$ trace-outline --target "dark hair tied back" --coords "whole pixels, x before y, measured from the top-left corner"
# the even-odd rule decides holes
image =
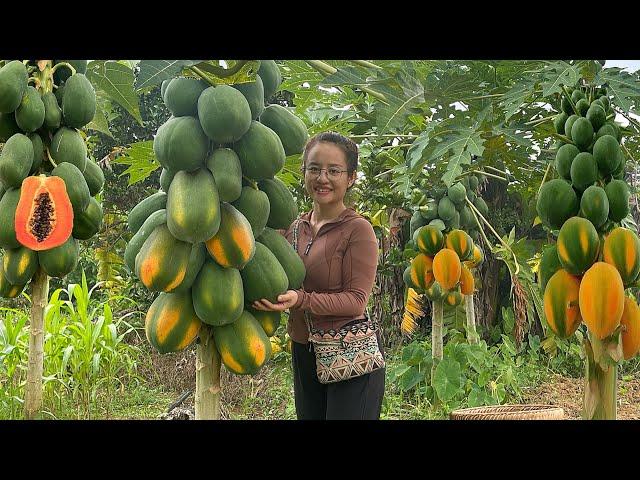
[[[349,175],[356,171],[358,166],[358,147],[355,142],[339,133],[331,131],[327,131],[315,135],[306,143],[303,154],[303,165],[306,165],[306,163],[309,151],[319,142],[324,142],[331,143],[337,146],[344,152],[346,159],[347,167]]]

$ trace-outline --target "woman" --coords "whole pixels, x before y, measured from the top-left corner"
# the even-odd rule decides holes
[[[302,289],[289,290],[278,297],[278,303],[274,304],[265,299],[253,303],[255,309],[281,311],[290,309],[288,331],[292,341],[292,356],[295,402],[298,419],[379,419],[384,389],[385,368],[335,383],[323,384],[318,381],[313,346],[308,343],[309,331],[304,317],[307,311],[313,328],[336,330],[346,325],[358,323],[365,319],[365,308],[375,280],[378,254],[378,245],[373,229],[369,222],[344,204],[345,194],[355,184],[358,159],[358,148],[354,142],[338,133],[324,131],[308,141],[303,154],[304,181],[306,190],[313,200],[313,209],[299,217],[297,237],[298,252],[304,263],[307,273]],[[293,238],[294,222],[284,235],[291,243]]]

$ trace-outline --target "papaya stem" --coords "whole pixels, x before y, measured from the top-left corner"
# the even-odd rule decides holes
[[[45,150],[48,158],[50,162],[54,167],[54,168],[57,167],[57,163],[53,160],[50,154],[49,148],[45,147]]]
[[[507,174],[507,172],[494,167],[490,165],[486,165],[485,168],[487,168],[499,173],[506,176]]]
[[[456,177],[455,176],[455,180],[462,178],[473,173],[476,173],[484,175],[490,177],[498,179],[502,181],[508,182],[508,179],[489,173],[485,171],[475,170],[470,170],[466,172]]]
[[[496,252],[495,251],[493,244],[490,242],[485,232],[482,224],[473,210],[471,210],[472,213],[476,222],[476,224],[486,244],[492,253]]]
[[[188,67],[188,69],[197,75],[202,79],[211,85],[213,85],[208,79],[205,73],[203,72],[198,68],[194,66],[190,66],[192,67]]]
[[[329,65],[324,62],[317,60],[306,60],[305,62],[320,73],[326,76],[334,74],[339,70]],[[364,92],[367,93],[383,102],[383,103],[388,104],[388,102],[386,98],[383,94],[371,89],[367,87],[357,85],[357,87]]]
[[[70,64],[66,62],[60,62],[62,63],[58,63],[52,67],[51,72],[52,76],[53,75],[57,69],[64,66],[65,67],[69,68],[71,71],[71,75],[75,75],[76,73],[76,69]]]
[[[372,68],[382,70],[383,68],[373,63],[363,60],[350,60],[350,62],[356,65],[361,66],[367,68]]]
[[[243,179],[247,181],[247,182],[251,184],[252,188],[258,190],[258,186],[257,182],[244,175],[243,174]]]
[[[485,171],[474,170],[470,171],[473,173],[477,173],[493,178],[506,182],[510,181],[506,178],[496,175],[490,173]]]
[[[559,134],[554,132],[555,133],[551,133],[551,137],[552,136],[559,139],[561,139],[563,142],[574,145],[576,144],[570,139],[567,136]]]
[[[391,149],[405,147],[411,147],[412,145],[412,143],[402,143],[404,144],[392,145],[388,145],[380,147],[381,150]]]
[[[479,341],[479,337],[476,330],[475,319],[474,300],[473,293],[465,296],[466,325],[467,340],[469,344],[477,344]]]
[[[594,351],[602,351],[604,347],[603,342],[589,333],[583,343],[585,354],[585,367],[584,396],[582,418],[589,420],[615,420],[617,415],[617,406],[616,402],[617,390],[617,363],[608,360],[606,355],[596,355]]]
[[[539,196],[540,192],[542,187],[545,182],[549,172],[552,162],[549,162],[545,171],[545,173],[542,180],[540,185],[536,196]]]
[[[361,135],[349,135],[349,138],[378,138],[382,137],[387,138],[396,138],[394,137],[403,138],[417,138],[418,136],[419,135],[411,134],[363,134]]]
[[[45,311],[48,301],[48,292],[49,282],[47,274],[39,266],[33,278],[31,288],[32,304],[30,322],[28,365],[25,389],[24,415],[27,420],[35,419],[40,414],[42,406],[43,387],[42,382],[44,354],[44,319]]]
[[[373,178],[379,178],[385,176],[387,174],[392,173],[392,169],[385,171],[380,173],[380,174],[375,175]]]
[[[471,173],[470,169],[469,171],[466,171],[459,175],[454,178],[454,180],[462,179],[463,178],[471,174]]]
[[[473,204],[468,198],[464,198],[469,205],[472,210],[485,222],[488,227],[492,232],[498,239],[503,246],[512,253],[516,267],[515,275],[519,274],[519,264],[517,258],[515,254],[511,248],[502,238],[495,230],[492,226]]]
[[[619,110],[619,109],[614,107],[614,110],[618,113],[619,113],[623,116],[631,123],[635,126],[640,129],[640,123],[634,119],[630,117],[623,111]]]
[[[437,300],[432,303],[432,355],[431,384],[433,387],[434,383],[435,373],[437,366],[443,358],[443,300]]]
[[[197,346],[196,371],[195,416],[196,420],[220,420],[220,407],[221,387],[220,380],[221,358],[216,348],[211,328],[207,325],[203,324],[200,331],[199,338],[200,341]]]
[[[552,115],[552,116],[545,117],[541,119],[538,119],[530,121],[525,123],[525,125],[536,125],[541,124],[554,119],[556,115]]]
[[[485,95],[473,97],[466,98],[460,100],[463,101],[478,100],[504,96],[506,94],[488,94],[490,95]]]
[[[636,162],[631,153],[628,149],[625,144],[621,144],[621,145],[623,149],[631,160],[635,163],[637,163]]]
[[[580,115],[571,97],[566,88],[566,86],[562,85],[561,86],[561,87],[569,102],[573,110],[576,115],[580,116]]]
[[[54,83],[53,79],[52,66],[53,60],[47,60],[44,68],[41,73],[44,79],[44,89],[43,89],[45,93],[53,92]]]
[[[247,60],[241,60],[229,68],[225,68],[218,66],[207,64],[207,70],[211,71],[210,73],[214,75],[219,78],[227,78],[235,74],[240,71],[247,62]],[[200,68],[196,66],[191,66],[186,68],[195,73],[209,83],[213,85],[212,83],[208,81],[208,75]]]

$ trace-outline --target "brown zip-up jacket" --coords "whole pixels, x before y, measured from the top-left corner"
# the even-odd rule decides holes
[[[302,259],[307,272],[302,289],[296,290],[298,294],[298,301],[290,310],[288,332],[293,341],[304,344],[308,342],[308,330],[303,313],[308,310],[313,327],[325,330],[330,329],[338,329],[353,320],[365,318],[366,305],[374,284],[378,258],[378,244],[371,224],[351,208],[347,208],[335,219],[323,225],[314,238],[310,222],[311,212],[301,215],[298,231],[298,254]],[[288,241],[292,242],[294,221],[285,234]]]

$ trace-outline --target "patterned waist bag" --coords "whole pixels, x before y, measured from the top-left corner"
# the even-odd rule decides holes
[[[379,346],[377,335],[378,326],[375,322],[368,320],[353,324],[347,325],[337,330],[330,329],[325,331],[312,328],[308,312],[305,312],[305,317],[309,331],[309,342],[313,345],[316,361],[316,369],[319,382],[324,384],[337,382],[364,375],[385,367],[385,361]]]
[[[348,324],[337,330],[332,329],[324,330],[313,328],[309,313],[304,311],[305,319],[309,333],[309,342],[313,345],[316,362],[316,369],[319,382],[325,384],[337,382],[364,375],[385,367],[384,357],[379,347],[377,335],[378,324],[368,319],[359,323]],[[294,225],[292,243],[294,248],[298,253],[298,231],[300,219]]]

